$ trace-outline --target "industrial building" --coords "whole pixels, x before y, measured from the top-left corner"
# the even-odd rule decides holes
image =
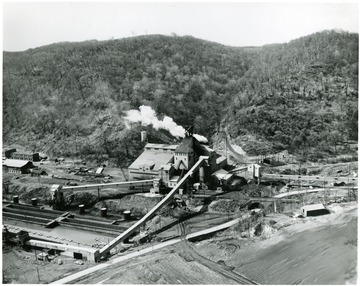
[[[319,203],[321,204],[304,205],[306,206],[301,207],[301,211],[303,216],[305,217],[312,216],[316,216],[320,215],[329,214],[329,210],[325,208],[323,204]]]
[[[143,152],[128,168],[130,180],[149,179],[154,179],[154,187],[160,186],[168,188],[172,188],[176,186],[187,171],[191,169],[198,160],[200,156],[207,156],[209,157],[207,166],[200,169],[199,174],[194,174],[193,178],[193,182],[197,182],[202,180],[208,184],[215,182],[217,182],[212,174],[223,168],[227,165],[227,158],[217,153],[212,149],[205,145],[202,145],[193,135],[191,129],[186,131],[186,135],[179,145],[156,144],[148,143]]]
[[[239,176],[245,178],[246,180],[259,179],[261,175],[260,176],[261,171],[260,173],[261,166],[257,164],[245,164],[242,166],[240,166],[230,171],[231,173],[235,173]]]
[[[7,159],[3,161],[3,171],[8,172],[6,173],[11,173],[26,174],[30,173],[30,170],[35,167],[34,166],[31,161],[21,160],[11,159]]]
[[[39,153],[35,153],[19,151],[14,151],[16,152],[11,153],[11,158],[13,159],[22,160],[35,161],[40,161],[40,158]]]
[[[143,153],[128,167],[129,175],[129,180],[152,179],[158,177],[158,172],[161,167],[166,165],[172,161],[175,151],[178,145],[155,144],[149,143],[145,146]]]

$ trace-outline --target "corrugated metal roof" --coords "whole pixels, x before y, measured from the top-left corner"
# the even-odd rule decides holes
[[[15,167],[20,168],[31,162],[26,160],[9,159],[5,159],[7,160],[4,160],[3,165],[10,167]]]
[[[320,203],[321,204],[318,204],[306,205],[301,208],[307,211],[309,211],[316,210],[325,209],[324,205]]]
[[[129,169],[139,169],[139,167],[143,165],[147,165],[149,166],[154,165],[153,170],[156,171],[161,167],[165,165],[171,161],[173,157],[173,153],[171,152],[164,151],[160,150],[148,150],[146,149],[129,167]]]

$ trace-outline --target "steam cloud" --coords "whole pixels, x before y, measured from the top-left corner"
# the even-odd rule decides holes
[[[181,126],[176,124],[171,117],[166,116],[161,120],[158,119],[154,110],[149,106],[141,105],[138,110],[129,110],[124,118],[129,122],[139,122],[145,126],[152,125],[156,130],[160,129],[164,129],[169,131],[173,136],[183,138],[185,135],[185,129]],[[193,134],[194,137],[200,142],[204,142],[204,143],[208,142],[207,138],[201,135]]]

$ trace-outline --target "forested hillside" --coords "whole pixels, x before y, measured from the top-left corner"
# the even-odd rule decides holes
[[[264,139],[273,142],[272,147],[276,150],[288,149],[293,152],[301,150],[316,150],[329,151],[336,148],[336,143],[348,139],[357,140],[358,134],[358,35],[342,33],[332,31],[313,34],[282,45],[265,46],[259,49],[255,61],[240,83],[239,91],[234,98],[234,104],[229,107],[228,121],[232,136],[248,134],[255,134]],[[264,154],[269,151],[259,146],[258,151]],[[257,143],[251,141],[251,146]],[[236,122],[237,126],[230,124]]]
[[[167,115],[180,125],[195,125],[195,131],[210,138],[223,128],[227,128],[232,137],[243,138],[257,138],[246,141],[245,150],[253,154],[285,149],[295,152],[309,148],[328,151],[328,145],[347,138],[357,139],[358,85],[358,35],[342,32],[326,31],[295,40],[289,43],[253,48],[234,48],[189,37],[146,36],[99,42],[93,41],[78,43],[60,43],[20,52],[4,52],[3,77],[3,137],[5,143],[12,144],[17,142],[35,150],[41,150],[53,155],[62,155],[128,158],[136,156],[139,149],[139,127],[126,128],[123,119],[126,111],[144,105],[153,107],[160,116]],[[167,132],[153,132],[149,126],[148,131],[154,140],[172,140]],[[258,142],[266,142],[265,146]]]

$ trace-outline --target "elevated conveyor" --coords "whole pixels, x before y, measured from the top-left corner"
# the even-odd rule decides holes
[[[152,186],[153,184],[153,180],[142,180],[140,181],[135,181],[117,182],[113,183],[95,184],[84,185],[76,186],[63,186],[62,188],[62,192],[76,191],[93,190],[97,190],[105,188],[114,187],[137,187]]]
[[[358,178],[354,177],[340,177],[320,176],[314,176],[294,175],[273,174],[269,174],[263,173],[261,175],[261,179],[271,179],[275,180],[292,181],[302,180],[305,181],[313,181],[326,182],[339,183],[343,182],[347,184],[353,183],[353,184],[357,185],[358,183]]]
[[[132,234],[139,228],[142,226],[150,219],[165,205],[170,201],[175,194],[181,187],[189,178],[195,172],[208,160],[209,156],[200,156],[199,160],[196,163],[185,175],[180,181],[165,197],[162,201],[161,201],[142,218],[132,226],[113,240],[108,244],[101,249],[100,250],[100,255],[107,255],[110,251],[113,248],[117,245],[122,242]]]

